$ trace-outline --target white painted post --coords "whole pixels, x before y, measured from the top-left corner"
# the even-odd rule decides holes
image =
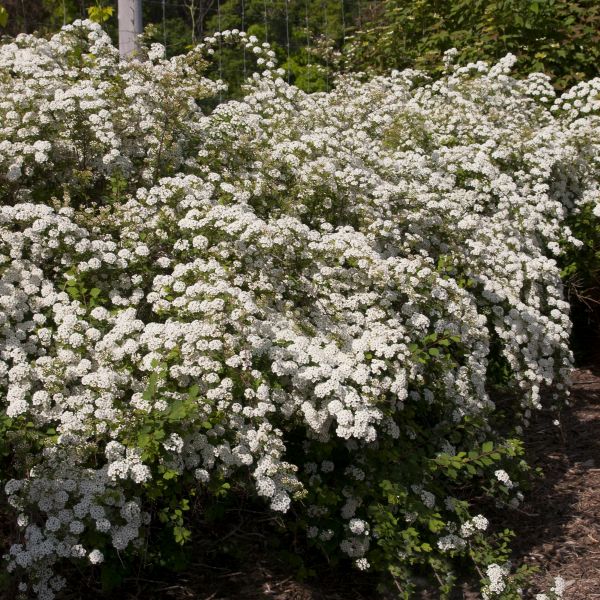
[[[142,33],[142,0],[118,0],[118,14],[119,46],[120,56],[125,59],[133,57],[139,49],[137,36]]]

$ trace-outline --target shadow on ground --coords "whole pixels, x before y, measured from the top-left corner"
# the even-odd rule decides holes
[[[567,581],[566,600],[600,600],[600,362],[593,367],[574,372],[571,407],[563,411],[558,428],[552,421],[554,417],[547,413],[539,415],[529,431],[527,445],[530,463],[543,469],[545,476],[529,493],[525,504],[520,510],[510,513],[510,527],[520,533],[514,544],[516,553],[514,562],[535,565],[541,569],[535,579],[540,586],[547,588],[554,576],[561,575]]]

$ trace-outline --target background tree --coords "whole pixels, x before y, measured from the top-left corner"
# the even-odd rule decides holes
[[[523,74],[540,70],[551,76],[556,87],[562,89],[582,80],[597,75],[600,62],[600,4],[595,0],[383,0],[369,4],[369,12],[360,24],[347,47],[348,62],[355,68],[382,72],[392,68],[418,67],[439,74],[442,68],[442,53],[455,46],[459,51],[458,62],[478,60],[495,61],[510,51],[518,56],[517,71]]]
[[[346,27],[346,20],[350,21],[353,17],[356,2],[351,0],[265,0],[225,0],[210,17],[207,22],[207,32],[233,28],[244,29],[250,34],[269,42],[277,55],[278,63],[286,72],[287,80],[308,91],[324,91],[330,88],[334,74],[340,67],[338,58],[344,42]],[[246,56],[228,51],[223,53],[222,60],[224,78],[236,86],[244,80]]]
[[[343,68],[375,73],[410,67],[426,69],[435,76],[441,73],[443,52],[453,46],[459,50],[459,61],[484,60],[495,61],[510,51],[518,56],[517,73],[543,71],[552,77],[555,87],[562,89],[599,73],[600,55],[600,3],[595,0],[142,0],[148,40],[163,43],[169,56],[184,52],[206,35],[221,29],[243,29],[272,45],[290,81],[309,92],[329,90],[334,74]],[[50,33],[76,18],[88,17],[90,8],[116,8],[116,0],[3,0],[9,17],[3,32],[13,36],[21,32]],[[248,68],[248,57],[238,50],[223,50],[217,55],[218,71],[229,84],[232,95],[238,94]],[[102,25],[116,41],[116,18],[114,14]]]

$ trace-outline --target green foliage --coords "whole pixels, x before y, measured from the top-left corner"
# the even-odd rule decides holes
[[[495,61],[510,51],[518,57],[517,71],[522,74],[541,71],[551,76],[556,87],[563,89],[583,79],[597,75],[600,58],[600,5],[594,0],[496,0],[491,2],[480,0],[417,0],[384,0],[375,4],[364,22],[359,24],[348,48],[349,61],[352,66],[369,71],[382,71],[390,69],[419,68],[439,75],[443,69],[442,56],[444,51],[454,47],[459,51],[458,60],[463,64],[469,61],[485,60]]]
[[[190,509],[190,504],[196,492],[193,480],[188,474],[184,475],[177,469],[165,462],[168,455],[163,444],[169,434],[182,429],[182,424],[198,411],[197,397],[198,393],[198,385],[193,385],[189,388],[187,397],[170,403],[163,412],[152,412],[138,411],[136,420],[131,424],[128,444],[139,449],[142,461],[151,468],[153,478],[144,485],[147,496],[154,504],[154,511],[160,520],[172,533],[172,537],[176,544],[185,545],[191,538],[191,530],[185,526],[185,515]],[[155,401],[164,391],[163,384],[166,379],[169,363],[159,363],[155,361],[152,366],[155,370],[151,373],[142,398],[147,401]],[[179,351],[175,348],[170,355],[171,360],[176,360]],[[208,420],[202,425],[206,429],[212,429],[212,423]]]
[[[64,24],[79,18],[88,18],[88,8],[97,5],[96,0],[38,0],[26,2],[22,0],[3,0],[2,4],[9,14],[10,18],[4,27],[8,35],[15,36],[21,33],[31,33],[35,31],[45,34],[56,32]]]
[[[564,253],[560,258],[563,279],[565,283],[567,295],[570,301],[572,309],[571,317],[574,323],[573,342],[573,349],[578,360],[584,364],[593,358],[593,354],[597,338],[600,334],[600,218],[594,215],[591,205],[586,205],[577,210],[569,219],[569,226],[575,237],[583,243],[580,247],[574,247],[570,244],[565,244],[563,249]]]
[[[114,11],[114,7],[110,6],[102,6],[101,4],[97,4],[94,6],[90,7],[89,6],[87,10],[89,18],[91,21],[102,24],[109,20],[112,15]]]
[[[166,0],[164,13],[160,3],[143,3],[147,40],[166,44],[168,55],[183,53],[214,31],[238,28],[271,43],[289,80],[308,92],[324,91],[330,88],[336,73],[343,69],[361,69],[369,73],[413,67],[440,74],[443,68],[442,53],[455,46],[459,51],[459,61],[482,60],[494,61],[511,51],[520,59],[516,67],[521,74],[542,70],[552,77],[557,88],[563,89],[581,80],[598,74],[600,59],[600,5],[594,0],[476,0],[379,0],[365,4],[355,0],[309,0],[294,2],[274,0],[226,0],[219,5],[203,0],[188,0],[179,4]],[[43,32],[56,31],[64,22],[86,17],[109,26],[112,37],[116,39],[116,23],[112,7],[95,0],[45,0],[25,19],[15,0],[8,0],[7,5],[12,18],[7,28],[10,34],[37,29]],[[216,52],[221,66],[214,68],[212,76],[222,78],[229,84],[231,96],[238,97],[245,76],[250,70],[250,58],[239,50],[223,49]],[[6,27],[6,9],[0,8],[0,27]]]
[[[8,20],[9,15],[8,12],[5,7],[0,5],[0,27],[6,27]]]
[[[73,268],[67,273],[69,276],[63,286],[63,290],[67,292],[72,299],[81,302],[86,309],[87,313],[95,307],[101,305],[107,301],[102,296],[102,290],[97,287],[86,287],[91,284],[86,283],[83,273],[79,273]]]
[[[433,332],[426,335],[419,344],[411,344],[410,350],[415,360],[422,364],[433,387],[433,397],[426,409],[418,396],[406,402],[401,412],[390,415],[404,434],[397,439],[383,438],[363,453],[361,468],[368,475],[364,480],[355,482],[338,474],[322,475],[322,484],[311,486],[306,504],[327,507],[327,516],[322,519],[307,518],[304,528],[314,523],[323,529],[339,527],[334,516],[342,510],[347,497],[362,498],[361,507],[356,516],[363,515],[371,524],[376,542],[366,555],[373,569],[389,574],[380,587],[395,597],[409,599],[414,598],[423,577],[436,587],[442,599],[450,598],[456,590],[457,581],[466,577],[479,578],[484,587],[489,581],[485,575],[486,568],[491,564],[506,565],[510,558],[510,541],[514,536],[513,531],[497,529],[492,525],[488,531],[477,531],[468,538],[466,546],[444,551],[439,545],[440,538],[459,531],[460,526],[493,504],[508,504],[514,495],[513,483],[525,483],[530,468],[523,462],[524,448],[521,439],[499,436],[501,413],[492,414],[487,424],[472,416],[465,416],[457,421],[439,419],[445,409],[442,402],[436,399],[435,384],[440,374],[459,365],[463,359],[460,336]],[[350,462],[350,456],[333,443],[302,449],[304,461],[332,460],[341,473]],[[506,575],[504,593],[498,597],[508,600],[517,597],[517,589],[523,586],[532,572],[524,566]],[[316,538],[312,543],[330,557],[338,551],[333,543]],[[507,485],[496,478],[495,472],[500,469],[510,472],[511,483]],[[443,506],[429,501],[428,492],[446,500]],[[449,444],[449,451],[439,449],[442,440]],[[503,384],[503,379],[492,383]]]
[[[408,346],[415,359],[422,364],[430,363],[433,358],[438,359],[440,363],[446,365],[442,368],[452,368],[458,365],[453,359],[451,353],[446,350],[451,346],[456,346],[460,341],[460,337],[447,332],[440,334],[434,332],[424,337],[421,344],[412,343]]]
[[[368,481],[355,484],[347,482],[346,493],[363,499],[363,509],[372,525],[376,544],[367,555],[370,563],[378,571],[388,571],[390,592],[400,593],[399,598],[413,598],[417,590],[416,574],[435,582],[441,598],[449,598],[455,587],[457,579],[466,575],[476,578],[491,564],[505,564],[510,558],[510,540],[514,535],[510,530],[478,531],[469,538],[467,546],[442,552],[437,542],[443,536],[456,531],[459,525],[468,521],[487,503],[510,498],[510,488],[499,485],[493,472],[501,467],[512,468],[515,481],[523,476],[515,468],[524,453],[520,440],[500,438],[478,442],[476,432],[480,430],[481,424],[466,418],[451,431],[431,430],[426,425],[432,421],[435,408],[428,416],[415,406],[406,405],[403,413],[403,427],[413,431],[419,443],[403,440],[381,442],[365,453],[363,469],[370,474]],[[313,487],[308,502],[329,508],[333,516],[346,500],[339,481],[333,475],[320,486]],[[528,574],[527,569],[519,569],[508,577],[504,598],[511,598]],[[453,453],[435,451],[438,437],[452,437],[458,451]],[[431,490],[438,497],[447,497],[446,506],[430,505],[422,490]],[[336,550],[326,542],[314,541],[330,557]],[[318,460],[335,452],[333,447],[328,450],[321,446]],[[475,490],[484,490],[484,496],[475,500]],[[340,455],[335,453],[336,470],[342,461]]]
[[[209,34],[215,31],[238,28],[269,42],[276,54],[278,63],[286,72],[286,79],[307,92],[325,91],[331,87],[335,74],[341,68],[341,50],[346,33],[358,9],[358,0],[344,1],[343,10],[339,0],[309,0],[298,2],[278,0],[228,0],[221,4],[218,12],[213,9],[207,12],[205,21],[200,29],[203,34]],[[252,69],[252,57],[242,51],[222,48],[216,52],[213,76],[221,78],[227,82],[232,96],[239,96],[241,86]],[[160,41],[165,34],[158,26],[152,36],[153,41]],[[187,44],[192,44],[199,36],[191,35]],[[181,47],[183,40],[175,43]],[[165,35],[169,38],[168,26]]]

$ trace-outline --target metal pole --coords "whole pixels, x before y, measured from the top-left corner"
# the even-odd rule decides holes
[[[285,8],[286,30],[286,35],[287,57],[287,83],[290,84],[290,44],[289,21],[289,11],[288,0],[285,0]]]
[[[131,58],[138,52],[139,46],[137,36],[142,33],[142,0],[118,0],[118,17],[119,39],[119,49],[121,58]]]
[[[166,50],[167,45],[166,24],[166,9],[165,0],[162,0],[162,18],[163,40],[163,44]]]

